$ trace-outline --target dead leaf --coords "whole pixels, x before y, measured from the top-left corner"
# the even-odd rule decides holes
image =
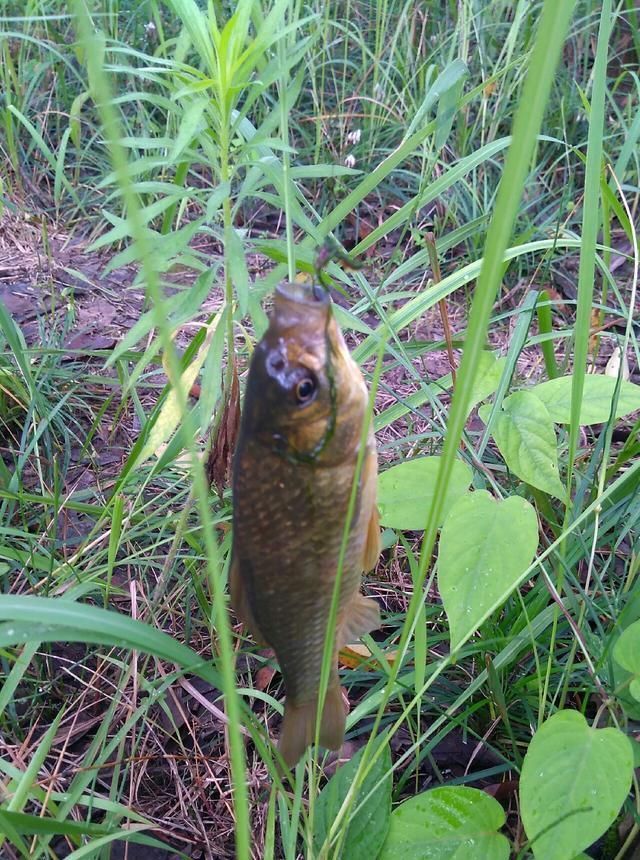
[[[270,666],[266,665],[260,668],[256,673],[254,686],[258,690],[264,692],[270,684],[275,674],[275,669]]]
[[[70,350],[76,350],[84,352],[110,349],[114,347],[116,343],[116,337],[104,335],[94,332],[81,332],[72,336],[65,344],[66,348]]]
[[[345,646],[339,651],[339,660],[341,664],[350,668],[363,668],[369,671],[381,669],[379,662],[373,658],[370,650],[364,644],[358,643]],[[397,655],[397,651],[391,651],[384,655],[389,665],[393,665]]]
[[[504,805],[507,805],[513,798],[517,792],[520,780],[514,779],[497,783],[489,784],[482,789],[488,794],[493,797]]]
[[[167,691],[164,702],[165,706],[169,713],[165,709],[161,709],[158,715],[157,720],[159,724],[164,730],[167,735],[171,736],[178,732],[187,722],[187,707],[185,701],[185,694],[175,683]]]
[[[239,384],[236,365],[233,363],[231,385],[226,401],[216,438],[213,443],[207,464],[207,472],[210,482],[221,496],[229,481],[233,457],[240,424]]]
[[[622,379],[626,381],[630,380],[630,371],[626,353],[624,355],[620,345],[616,345],[606,365],[604,373],[609,376],[617,378],[620,372],[621,365],[622,363]]]
[[[491,80],[483,87],[483,94],[484,98],[488,99],[493,95],[496,90],[497,86],[497,80]]]
[[[357,740],[349,740],[345,741],[342,747],[337,751],[329,751],[326,757],[323,770],[325,777],[329,778],[335,773],[338,768],[348,762],[365,743]]]
[[[600,312],[597,308],[593,308],[591,312],[591,318],[590,323],[591,333],[589,339],[589,353],[595,357],[597,355],[599,338],[598,335],[598,331],[600,324]]]

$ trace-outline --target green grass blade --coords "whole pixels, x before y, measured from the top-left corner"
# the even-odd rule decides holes
[[[567,494],[570,499],[573,472],[580,429],[579,419],[583,392],[590,330],[594,283],[597,233],[600,225],[600,178],[602,166],[607,57],[612,20],[611,11],[611,0],[604,0],[600,20],[600,25],[593,78],[593,89],[589,125],[582,232],[578,286],[578,297],[574,335],[574,353],[571,404],[571,423],[569,431],[569,448],[567,478]]]
[[[6,622],[0,630],[0,640],[4,646],[22,641],[27,637],[31,641],[44,641],[45,635],[48,641],[55,641],[59,631],[63,631],[77,641],[103,643],[132,649],[157,656],[209,680],[217,686],[221,683],[220,677],[210,664],[189,648],[162,631],[116,612],[59,598],[49,598],[29,596],[3,595],[0,600],[0,621]]]

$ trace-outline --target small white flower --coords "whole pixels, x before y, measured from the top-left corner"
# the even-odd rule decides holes
[[[349,154],[345,157],[344,162],[345,166],[352,168],[354,167],[356,163],[356,159],[355,158],[352,154]]]
[[[157,27],[153,21],[150,21],[143,26],[148,37],[155,35]]]
[[[347,134],[346,138],[346,142],[349,144],[354,145],[359,143],[361,138],[361,132],[360,128],[355,130],[351,131]]]

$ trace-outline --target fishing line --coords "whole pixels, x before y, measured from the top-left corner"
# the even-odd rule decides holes
[[[347,268],[356,269],[362,268],[363,264],[353,258],[343,250],[333,237],[327,237],[324,243],[319,248],[314,263],[314,272],[316,280],[312,287],[315,298],[320,299],[317,291],[320,287],[324,290],[329,302],[325,326],[325,333],[326,371],[329,393],[330,411],[325,431],[317,444],[309,452],[299,452],[292,448],[283,437],[277,435],[277,441],[286,443],[284,448],[274,448],[274,452],[282,456],[288,461],[294,464],[313,464],[326,448],[334,435],[337,422],[337,388],[332,357],[333,351],[330,335],[330,324],[334,318],[332,308],[333,303],[329,293],[331,285],[323,269],[333,260],[341,260]]]

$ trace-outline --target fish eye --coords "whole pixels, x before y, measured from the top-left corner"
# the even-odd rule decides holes
[[[305,377],[297,383],[295,390],[296,401],[301,405],[308,403],[313,397],[316,391],[316,381],[311,377]]]

